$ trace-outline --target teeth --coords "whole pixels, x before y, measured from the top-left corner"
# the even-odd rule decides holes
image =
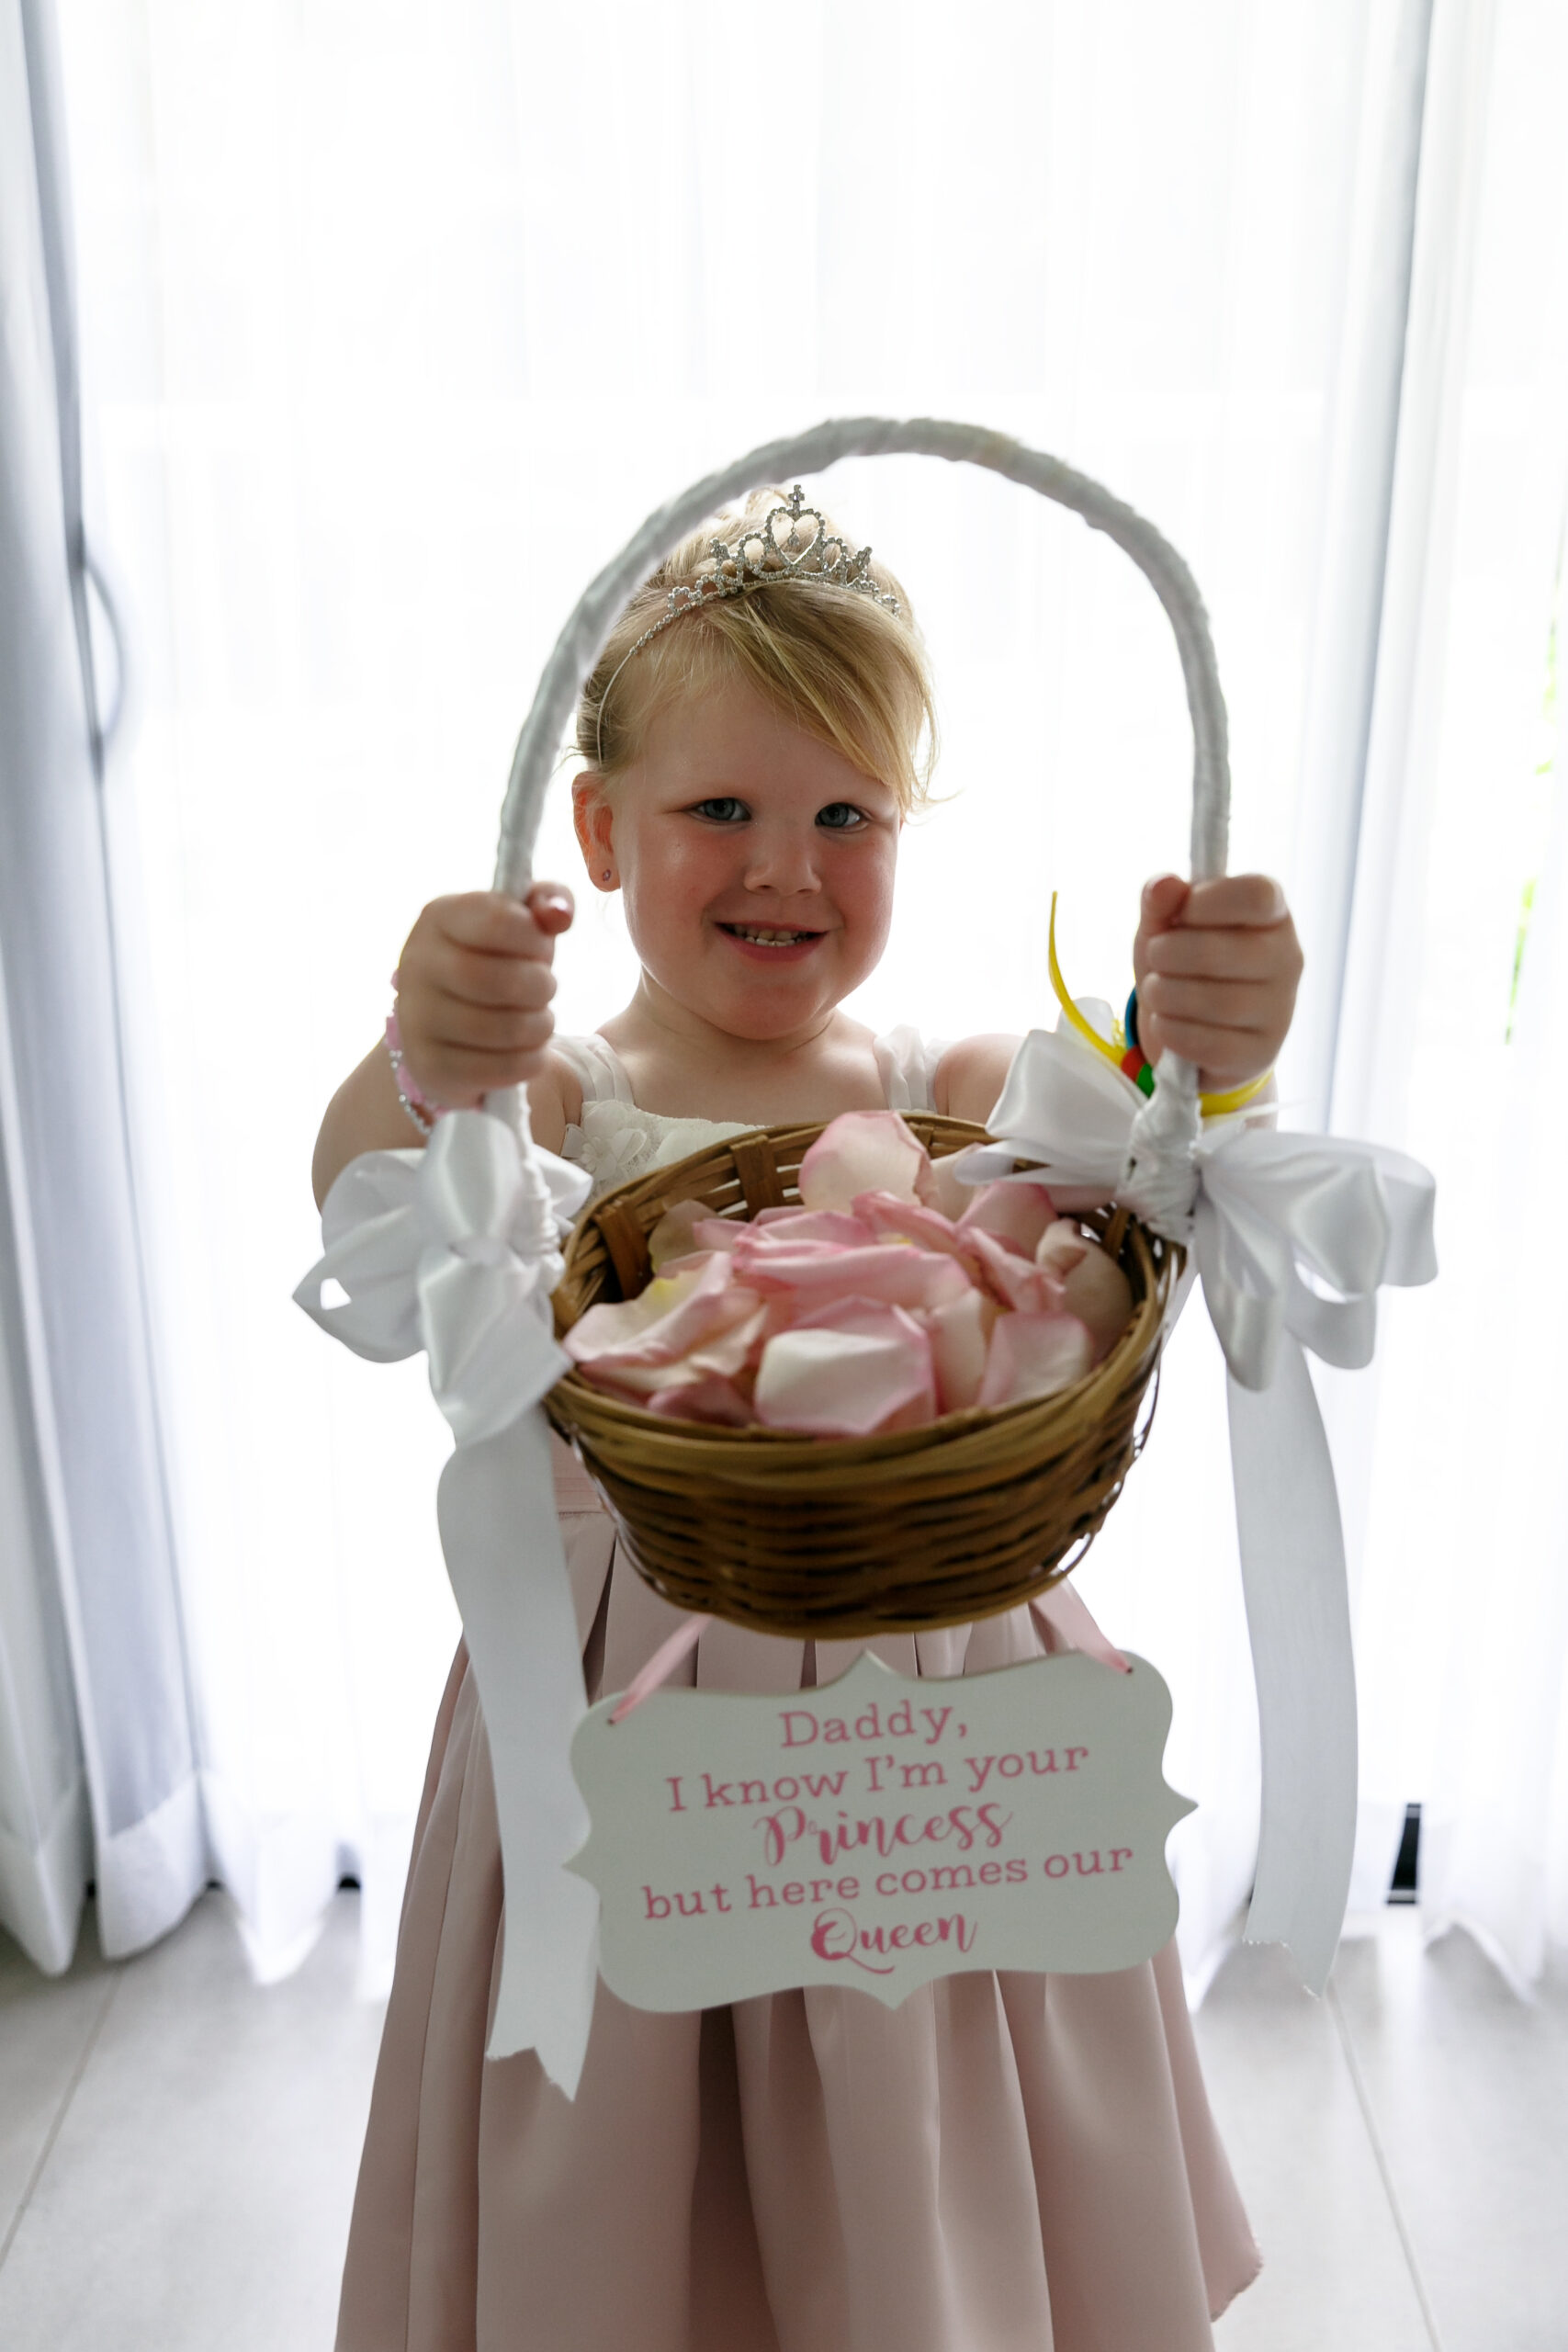
[[[794,944],[811,934],[797,931],[776,931],[732,924],[727,927],[736,935],[752,944]]]

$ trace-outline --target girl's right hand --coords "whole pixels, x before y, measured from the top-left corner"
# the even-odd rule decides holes
[[[440,898],[424,907],[403,948],[394,978],[405,1067],[430,1102],[458,1110],[476,1107],[486,1093],[537,1078],[555,1023],[549,1007],[557,984],[551,967],[554,938],[569,927],[575,912],[571,894],[561,885],[538,881],[522,900],[491,890]]]

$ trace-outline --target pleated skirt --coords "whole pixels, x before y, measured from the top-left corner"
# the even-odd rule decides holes
[[[576,2101],[551,2086],[532,2054],[484,2059],[502,1929],[502,1865],[489,1748],[473,1679],[459,1648],[439,1713],[418,1826],[346,2259],[337,2352],[1210,2352],[1212,2318],[1256,2275],[1259,2261],[1204,2093],[1173,1946],[1136,1969],[1093,1976],[971,1973],[928,1984],[891,2013],[871,1996],[835,1986],[787,1992],[704,2012],[666,2016],[630,2009],[601,1984]],[[591,1487],[561,1448],[557,1489],[592,1694],[623,1687],[678,1620],[622,1560]],[[861,1645],[787,1643],[715,1623],[675,1679],[716,1688],[782,1691],[836,1679]],[[973,1627],[877,1641],[877,1655],[902,1672],[947,1675],[992,1668],[1066,1643],[1022,1611]]]

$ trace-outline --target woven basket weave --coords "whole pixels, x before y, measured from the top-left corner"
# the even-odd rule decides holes
[[[643,1577],[676,1606],[779,1634],[841,1638],[964,1623],[1013,1607],[1066,1574],[1104,1519],[1141,1444],[1166,1308],[1181,1254],[1122,1212],[1086,1219],[1116,1255],[1133,1287],[1134,1314],[1111,1352],[1080,1383],[1050,1397],[998,1409],[970,1408],[913,1430],[853,1441],[672,1421],[615,1398],[573,1372],[545,1400],[552,1422],[576,1447],[616,1521],[622,1541]],[[744,1134],[615,1188],[583,1214],[568,1247],[565,1276],[556,1294],[557,1329],[563,1333],[595,1302],[636,1295],[649,1278],[648,1235],[672,1202],[698,1198],[717,1215],[739,1218],[795,1198],[798,1164],[822,1127],[804,1125]],[[982,1138],[984,1130],[934,1115],[905,1114],[934,1158]]]
[[[554,1425],[578,1446],[642,1576],[678,1606],[782,1634],[855,1637],[960,1623],[1013,1607],[1066,1573],[1110,1510],[1141,1442],[1168,1302],[1182,1253],[1122,1211],[1088,1219],[1122,1262],[1135,1298],[1132,1322],[1107,1358],[1076,1386],[1043,1401],[953,1414],[920,1429],[860,1441],[675,1422],[613,1399],[573,1373],[546,1400]],[[585,591],[551,654],[516,745],[502,817],[494,887],[520,897],[527,888],[541,809],[574,703],[629,595],[691,529],[736,496],[862,455],[918,454],[979,465],[1070,509],[1121,547],[1148,578],[1174,630],[1194,733],[1191,875],[1204,880],[1224,872],[1229,788],[1225,714],[1202,602],[1185,563],[1156,529],[1101,486],[1046,455],[976,426],[934,420],[837,419],[752,451],[659,509]],[[586,1212],[570,1243],[556,1310],[563,1330],[597,1299],[634,1296],[648,1278],[647,1235],[669,1204],[694,1196],[719,1214],[740,1216],[793,1198],[800,1159],[821,1128],[799,1125],[745,1134],[615,1190]],[[1158,1075],[1167,1137],[1197,1135],[1196,1074],[1168,1055]],[[980,1130],[932,1116],[906,1114],[935,1155],[979,1138]],[[532,1150],[520,1095],[492,1096],[486,1106],[515,1124],[525,1172]],[[547,1221],[547,1196],[535,1170],[536,1213]]]

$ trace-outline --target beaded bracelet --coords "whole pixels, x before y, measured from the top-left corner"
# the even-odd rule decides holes
[[[403,1046],[395,1005],[385,1023],[384,1040],[400,1101],[405,1113],[423,1138],[428,1138],[446,1106],[428,1102],[411,1073],[405,1070]]]

